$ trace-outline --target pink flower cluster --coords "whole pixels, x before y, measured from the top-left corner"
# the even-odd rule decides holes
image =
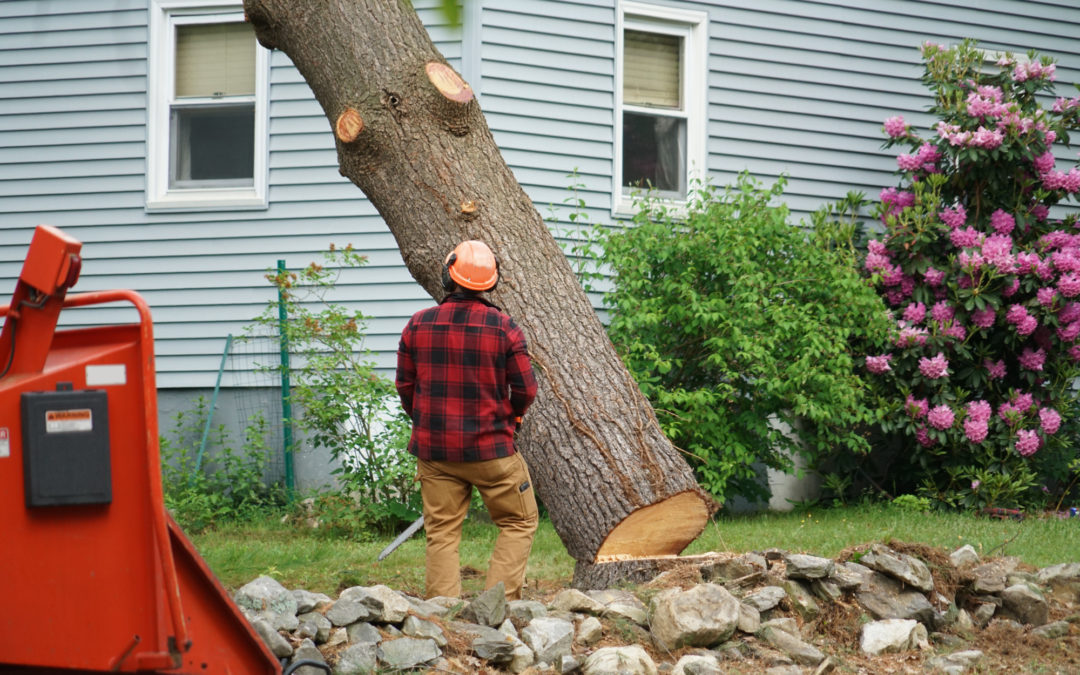
[[[992,213],[990,222],[992,227],[998,234],[1007,235],[1011,233],[1015,227],[1015,218],[1010,214],[999,208]]]
[[[1039,426],[1047,436],[1053,436],[1061,427],[1061,413],[1051,408],[1039,408]]]
[[[889,363],[893,355],[889,354],[890,355],[872,356],[869,355],[865,357],[866,366],[868,371],[875,374],[881,374],[891,370]]]
[[[885,119],[884,123],[884,128],[886,133],[893,138],[900,138],[906,136],[908,133],[908,126],[902,116],[896,116]]]
[[[1017,333],[1024,336],[1032,334],[1038,327],[1038,320],[1029,314],[1027,308],[1020,304],[1011,304],[1008,309],[1005,317],[1008,324],[1016,326]]]
[[[919,359],[919,370],[927,379],[938,379],[948,375],[948,362],[943,353],[939,352],[935,357],[929,358],[923,357]]]
[[[986,438],[988,434],[988,426],[992,412],[990,404],[984,400],[970,401],[966,407],[966,415],[963,425],[966,438],[971,442],[977,444],[982,443]]]
[[[926,416],[929,410],[929,405],[927,399],[916,399],[909,393],[905,403],[905,410],[909,416],[915,419],[919,419]]]
[[[1017,63],[1014,68],[1012,75],[1012,79],[1017,82],[1023,82],[1034,79],[1045,78],[1052,83],[1056,78],[1056,67],[1053,63],[1046,65],[1033,61],[1025,63]]]
[[[1039,449],[1041,445],[1041,441],[1036,431],[1032,430],[1021,429],[1017,433],[1017,438],[1015,443],[1015,447],[1018,453],[1024,457],[1028,457],[1036,453]]]
[[[1033,371],[1042,371],[1046,358],[1046,353],[1044,349],[1040,348],[1033,350],[1029,347],[1025,347],[1018,359],[1021,368]]]
[[[1080,107],[1080,96],[1069,99],[1062,97],[1057,98],[1052,106],[1053,112],[1061,113],[1072,108]]]
[[[949,406],[942,404],[930,409],[927,414],[927,420],[930,425],[939,430],[945,430],[949,429],[953,426],[955,419],[955,415],[953,410]]]
[[[921,170],[930,173],[936,173],[940,172],[937,163],[941,156],[936,146],[925,142],[916,153],[910,154],[902,154],[897,157],[897,163],[899,168],[906,171],[917,171]]]
[[[978,86],[976,91],[970,92],[966,100],[968,116],[980,118],[993,117],[1001,117],[1008,112],[1009,106],[1002,102],[1003,96],[1002,90],[998,87],[988,86]]]
[[[1003,143],[1005,136],[1003,130],[999,128],[989,129],[981,125],[974,131],[964,130],[957,125],[948,124],[943,121],[937,125],[937,132],[940,138],[948,141],[951,146],[978,147],[990,150],[996,149]],[[998,124],[1002,126],[1009,126],[1001,123],[1006,120],[1002,119]]]

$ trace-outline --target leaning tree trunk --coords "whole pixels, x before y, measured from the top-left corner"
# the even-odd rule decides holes
[[[578,566],[574,582],[585,587],[604,583],[627,564],[597,565],[593,563],[676,554],[700,534],[716,504],[698,486],[690,468],[661,432],[652,410],[617,355],[556,241],[502,158],[469,85],[444,61],[409,3],[398,0],[244,0],[245,12],[263,46],[284,51],[304,76],[329,119],[336,141],[340,171],[363,191],[389,225],[409,271],[433,297],[441,297],[440,273],[444,255],[464,238],[487,241],[501,261],[501,281],[493,296],[525,330],[541,390],[519,433],[519,442],[554,526]]]

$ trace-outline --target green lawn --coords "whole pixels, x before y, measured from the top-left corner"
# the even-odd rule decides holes
[[[970,543],[982,555],[1014,555],[1036,568],[1063,562],[1080,562],[1080,517],[1064,520],[1031,518],[1021,522],[997,520],[963,514],[921,513],[883,505],[871,505],[795,513],[768,513],[740,516],[722,516],[710,524],[685,553],[738,552],[776,548],[833,557],[850,546],[892,539],[937,547],[949,551]],[[234,589],[263,574],[272,576],[290,588],[303,588],[336,596],[337,591],[346,586],[384,584],[406,591],[422,593],[424,570],[424,542],[422,533],[405,543],[383,562],[376,562],[377,555],[391,539],[361,542],[331,537],[269,520],[259,523],[231,523],[190,537],[199,551],[227,588]],[[569,584],[574,564],[548,520],[542,520],[526,574],[533,584],[554,585]],[[464,566],[483,572],[496,534],[495,526],[470,518],[465,528],[461,557]],[[482,578],[466,572],[464,584],[466,593],[482,588]]]

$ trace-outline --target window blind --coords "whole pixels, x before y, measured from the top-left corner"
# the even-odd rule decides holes
[[[183,26],[177,26],[175,89],[175,97],[200,97],[253,95],[255,91],[255,37],[251,26],[241,23],[226,23]]]
[[[682,38],[678,36],[632,30],[626,30],[624,34],[623,85],[623,99],[625,104],[681,109],[681,46]]]

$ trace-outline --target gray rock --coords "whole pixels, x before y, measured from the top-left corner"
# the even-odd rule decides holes
[[[480,658],[496,664],[502,664],[509,663],[513,658],[515,646],[519,641],[513,637],[494,629],[488,628],[480,632],[472,642],[472,649]]]
[[[603,635],[603,627],[599,619],[591,616],[586,618],[578,625],[575,640],[578,643],[587,647],[591,646],[600,640]]]
[[[975,665],[983,658],[983,653],[978,650],[964,650],[933,658],[929,661],[929,665],[933,668],[939,670],[947,675],[959,675]]]
[[[279,633],[272,626],[265,618],[256,618],[251,624],[255,631],[274,655],[280,658],[289,657],[293,654],[293,649],[290,643]]]
[[[972,615],[972,619],[977,626],[984,627],[990,622],[997,610],[997,605],[991,602],[987,602],[977,605]]]
[[[958,549],[950,554],[950,560],[955,567],[961,567],[978,564],[981,559],[974,547],[969,544]]]
[[[933,590],[933,580],[929,570],[923,562],[909,555],[898,553],[881,544],[873,544],[869,552],[860,557],[860,563],[869,568],[888,575],[922,592],[929,592]]]
[[[426,638],[434,640],[440,648],[448,645],[447,639],[441,627],[434,623],[417,617],[412,614],[406,617],[401,630],[404,635],[415,638]]]
[[[577,657],[571,654],[560,658],[556,666],[558,672],[564,675],[568,673],[574,672],[580,668],[581,664]]]
[[[866,586],[856,594],[859,603],[876,619],[913,619],[928,625],[934,625],[938,619],[936,611],[925,596],[914,590],[905,590],[899,581],[878,572],[873,572]]]
[[[375,618],[376,614],[373,610],[364,600],[368,597],[367,589],[358,586],[345,589],[331,607],[325,611],[325,616],[335,626],[346,626],[361,621],[367,621]]]
[[[1045,639],[1054,639],[1068,635],[1070,625],[1068,621],[1054,621],[1056,622],[1047,623],[1033,630],[1032,634]]]
[[[555,664],[560,656],[570,654],[574,635],[574,628],[573,623],[562,619],[551,617],[536,617],[521,632],[521,640],[533,650],[537,661],[550,664]]]
[[[377,665],[378,649],[377,645],[372,643],[361,643],[350,646],[339,653],[337,662],[334,668],[334,675],[369,675],[375,671]]]
[[[504,634],[515,638],[519,638],[518,631],[511,620],[507,618],[497,629],[498,631]]]
[[[1015,570],[1018,565],[1018,560],[1014,558],[1004,558],[977,566],[971,572],[974,578],[971,586],[974,593],[989,594],[999,593],[1005,589],[1007,576]]]
[[[325,644],[328,647],[333,647],[342,644],[347,644],[348,640],[347,629],[343,627],[338,627],[331,630],[328,638]]]
[[[250,611],[267,621],[274,630],[294,631],[299,625],[296,600],[291,592],[270,576],[260,576],[242,587],[235,593],[234,600],[239,607]]]
[[[371,610],[374,615],[371,620],[381,623],[401,623],[410,609],[410,604],[402,595],[384,585],[376,585],[369,587],[361,587],[366,593],[362,600]]]
[[[739,617],[737,625],[737,629],[741,632],[749,634],[753,634],[757,633],[761,626],[760,612],[755,608],[745,603],[740,603],[739,610]]]
[[[664,590],[652,599],[651,612],[651,635],[655,644],[662,649],[673,649],[683,646],[709,647],[724,641],[733,634],[739,619],[739,601],[721,586],[714,584],[702,584],[685,591],[674,588]]]
[[[290,665],[302,661],[313,661],[319,663],[326,663],[325,659],[312,640],[306,638],[295,651],[291,660],[289,661]],[[324,675],[325,671],[314,666],[303,666],[294,671],[295,675]]]
[[[320,593],[313,593],[309,591],[301,589],[296,589],[291,592],[297,604],[296,614],[302,614],[314,611],[329,606],[333,602],[330,597]]]
[[[521,673],[533,665],[536,661],[534,652],[524,643],[519,640],[516,641],[511,660],[507,668],[513,673]]]
[[[825,660],[826,655],[812,645],[805,642],[800,638],[785,631],[772,626],[765,626],[758,632],[758,636],[770,645],[779,650],[799,664],[815,666]]]
[[[814,620],[820,612],[820,608],[810,592],[803,582],[791,578],[784,582],[783,587],[794,610],[806,621]]]
[[[380,643],[377,648],[379,660],[391,668],[401,670],[414,668],[433,661],[441,656],[441,651],[434,640],[403,637],[398,639]]]
[[[837,584],[828,579],[816,579],[811,582],[811,590],[814,595],[823,600],[829,602],[837,602],[841,600],[843,596],[843,592]]]
[[[1047,623],[1049,615],[1049,605],[1041,593],[1025,584],[1018,584],[1007,588],[1001,593],[1002,603],[1002,608],[1006,616],[1012,617],[1021,623],[1033,626],[1041,626]]]
[[[526,623],[537,617],[543,616],[547,616],[548,612],[547,607],[540,602],[529,600],[515,600],[507,603],[507,612],[508,616]]]
[[[606,647],[597,650],[587,657],[582,668],[583,675],[657,675],[658,671],[655,663],[640,645],[634,645],[623,647]]]
[[[786,576],[790,579],[799,579],[810,580],[827,578],[833,571],[835,564],[831,559],[811,555],[799,554],[789,554],[784,557],[787,569]]]
[[[645,626],[648,622],[648,612],[646,606],[632,593],[622,590],[608,589],[610,590],[588,591],[587,595],[601,604],[603,608],[601,616],[611,619],[626,619],[640,626]]]
[[[505,596],[505,585],[500,581],[496,586],[486,590],[478,596],[462,610],[461,616],[464,620],[492,627],[500,625],[507,617],[507,602]]]
[[[550,609],[580,613],[584,613],[598,615],[602,613],[604,609],[603,604],[579,590],[570,588],[559,592],[552,600],[550,604]]]
[[[788,617],[781,617],[779,618],[771,619],[761,624],[761,629],[770,628],[781,630],[787,632],[796,637],[800,637],[800,633],[798,623],[794,618]]]
[[[1066,563],[1052,565],[1041,569],[1037,572],[1036,577],[1039,583],[1046,584],[1080,582],[1080,562]]]
[[[298,616],[299,623],[312,625],[316,628],[316,633],[313,639],[318,644],[323,644],[329,639],[329,635],[333,625],[324,615],[318,612],[309,612]]]
[[[349,644],[367,643],[376,644],[382,641],[383,637],[375,626],[366,622],[357,622],[346,627],[347,636]]]
[[[756,609],[760,612],[764,612],[772,609],[778,605],[781,601],[787,597],[787,593],[782,587],[776,586],[767,586],[747,596],[743,600],[744,603]]]
[[[720,665],[718,660],[715,656],[711,655],[688,654],[679,659],[671,671],[670,675],[721,675]]]
[[[414,613],[423,617],[443,617],[449,614],[451,610],[444,605],[406,595],[402,595],[411,608]]]
[[[854,591],[860,589],[870,575],[871,571],[863,566],[856,563],[848,563],[834,566],[832,574],[828,577],[828,581],[832,583],[843,592]],[[857,568],[851,568],[847,565],[855,565]]]
[[[862,626],[860,632],[860,648],[863,653],[874,655],[883,653],[905,651],[918,648],[923,649],[929,648],[927,630],[922,624],[914,620],[906,619],[887,619],[867,623]]]
[[[970,614],[965,610],[959,610],[956,617],[956,620],[953,625],[956,631],[961,633],[971,635],[976,629],[975,623]]]
[[[764,557],[751,553],[728,559],[705,563],[700,566],[701,573],[703,581],[721,584],[759,572],[765,571],[767,566]]]

